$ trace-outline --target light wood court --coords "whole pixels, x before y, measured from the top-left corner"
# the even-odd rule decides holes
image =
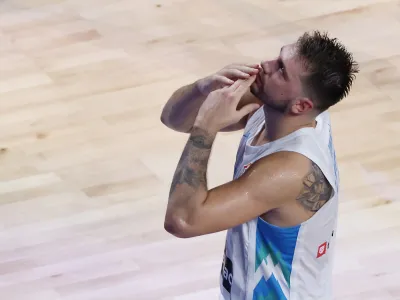
[[[164,232],[163,223],[170,181],[188,136],[168,130],[160,121],[161,109],[174,90],[234,62],[256,62],[276,56],[282,45],[293,42],[302,32],[314,29],[327,30],[346,44],[360,63],[361,71],[350,96],[331,111],[335,142],[341,174],[341,202],[335,265],[335,299],[389,300],[400,299],[400,2],[396,0],[285,0],[200,0],[5,0],[0,5],[0,300],[201,300],[216,299],[225,232],[192,239],[178,239]],[[219,134],[211,159],[209,178],[210,187],[231,180],[236,152],[241,132]]]

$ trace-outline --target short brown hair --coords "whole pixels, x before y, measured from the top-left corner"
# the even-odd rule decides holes
[[[310,33],[304,33],[298,40],[296,44],[297,48],[297,53],[300,59],[304,64],[307,75],[303,76],[302,81],[306,92],[312,99],[316,108],[321,111],[325,110],[337,103],[348,95],[356,75],[359,71],[358,64],[354,61],[353,56],[336,38],[330,38],[327,33],[322,33],[318,31],[314,31]]]

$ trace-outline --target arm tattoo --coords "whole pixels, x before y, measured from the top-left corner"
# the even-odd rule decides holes
[[[197,192],[199,188],[207,191],[207,168],[212,146],[216,136],[210,134],[204,130],[197,128],[193,128],[187,143],[182,154],[173,178],[170,191],[170,198],[179,186],[185,186],[191,189],[181,189],[179,195],[181,196],[192,190],[187,196],[191,196],[193,192]]]
[[[306,209],[315,212],[319,210],[330,198],[332,193],[332,188],[331,186],[318,166],[312,161],[311,169],[309,173],[304,177],[303,182],[303,186],[302,190],[298,196],[297,199]]]

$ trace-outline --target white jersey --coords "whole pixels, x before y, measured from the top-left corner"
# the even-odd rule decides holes
[[[253,139],[262,129],[265,123],[265,117],[263,106],[248,120],[237,154],[234,175],[235,179],[242,175],[251,164],[263,157],[279,151],[290,151],[299,153],[307,157],[319,167],[333,187],[334,192],[330,200],[315,214],[308,220],[296,226],[282,228],[268,223],[261,218],[257,218],[231,229],[227,233],[224,257],[221,270],[220,285],[220,299],[243,300],[281,300],[285,299],[296,300],[333,300],[332,289],[332,261],[338,210],[338,194],[339,178],[334,148],[332,142],[330,119],[328,112],[324,112],[317,117],[317,124],[315,128],[302,128],[284,137],[260,146],[251,146]]]

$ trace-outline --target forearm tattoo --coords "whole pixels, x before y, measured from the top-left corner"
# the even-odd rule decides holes
[[[304,177],[303,182],[303,186],[302,190],[296,199],[308,210],[314,212],[318,211],[330,198],[332,193],[332,188],[328,181],[318,166],[312,161],[310,172]]]
[[[184,185],[192,190],[191,193],[201,188],[207,190],[207,167],[213,143],[215,139],[215,135],[210,134],[206,131],[198,128],[193,128],[180,159],[172,181],[170,192],[170,196],[175,192],[180,185]],[[180,196],[183,193],[191,191],[186,189],[180,191]]]

